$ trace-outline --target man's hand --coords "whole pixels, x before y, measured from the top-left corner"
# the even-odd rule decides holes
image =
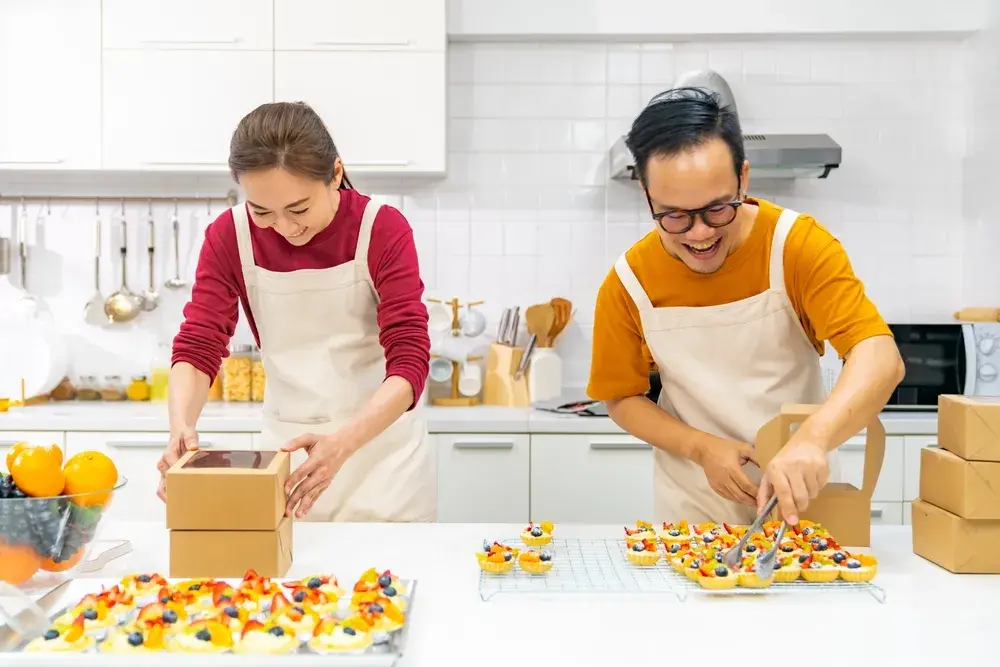
[[[697,451],[695,462],[703,468],[711,488],[720,496],[731,501],[752,506],[756,505],[757,489],[741,468],[748,462],[756,463],[753,448],[747,444],[714,437],[707,440]]]
[[[189,451],[198,450],[198,435],[194,429],[185,427],[177,430],[171,434],[170,440],[157,465],[161,478],[157,492],[157,497],[166,502],[166,474],[169,469],[184,454]]]
[[[305,434],[292,440],[282,447],[282,451],[290,452],[304,448],[308,454],[308,459],[292,473],[286,483],[285,490],[288,495],[286,507],[286,516],[291,516],[294,511],[296,519],[305,516],[319,496],[328,488],[334,477],[346,461],[358,450],[359,446],[336,434],[323,436],[312,434]]]
[[[772,495],[777,496],[780,513],[788,524],[794,525],[798,522],[800,513],[806,510],[811,500],[815,498],[828,481],[829,475],[829,464],[827,458],[827,449],[821,444],[805,439],[796,441],[794,439],[784,446],[765,468],[757,496],[758,511],[762,510]]]

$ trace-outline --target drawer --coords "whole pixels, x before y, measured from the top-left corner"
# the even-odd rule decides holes
[[[903,502],[873,502],[871,505],[871,522],[873,526],[903,525]]]
[[[916,500],[919,496],[920,466],[921,450],[926,447],[936,445],[937,441],[936,436],[905,436],[903,450],[904,501],[909,502]]]
[[[495,523],[525,523],[529,521],[529,489],[530,441],[526,434],[435,434],[431,436],[437,455],[438,522]]]
[[[903,502],[903,457],[904,439],[900,436],[886,437],[884,460],[872,500],[876,502]],[[838,448],[841,471],[841,481],[853,484],[858,488],[862,487],[865,449],[865,437],[859,436],[850,439]]]

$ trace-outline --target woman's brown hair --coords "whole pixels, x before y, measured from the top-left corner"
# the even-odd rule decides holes
[[[335,177],[335,164],[339,153],[323,120],[310,106],[302,102],[275,102],[261,105],[241,119],[232,137],[228,164],[234,178],[238,180],[240,175],[250,171],[279,167],[329,185]],[[344,170],[339,189],[354,189]]]

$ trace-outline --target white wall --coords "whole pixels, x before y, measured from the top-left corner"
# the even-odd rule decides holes
[[[885,315],[894,321],[946,316],[965,303],[962,294],[962,175],[966,122],[963,100],[963,47],[956,41],[830,40],[687,43],[674,45],[610,44],[454,44],[450,49],[449,131],[450,175],[444,183],[398,189],[397,202],[414,225],[429,296],[485,299],[491,312],[561,295],[575,302],[577,319],[560,344],[567,359],[567,384],[586,383],[594,293],[617,255],[651,228],[642,199],[633,184],[607,182],[606,152],[648,98],[668,86],[677,71],[707,66],[720,70],[734,88],[747,132],[828,132],[844,146],[844,165],[828,179],[769,189],[753,182],[750,192],[814,214],[846,243],[856,269]],[[81,308],[92,290],[92,203],[70,206],[52,203],[51,216],[32,238],[29,283],[73,340],[75,374],[129,374],[147,369],[151,352],[175,333],[184,295],[173,293],[151,318],[116,331],[99,331],[80,324]],[[201,229],[225,205],[218,200],[211,206],[182,206],[184,274],[190,278]],[[144,203],[130,208],[130,283],[135,289],[146,284]],[[164,254],[170,206],[155,207],[161,253],[156,281],[162,285],[170,258]],[[105,235],[104,294],[118,284],[116,245]],[[0,211],[0,235],[16,210]],[[114,201],[100,203],[106,214],[119,209]],[[29,205],[32,220],[45,205]]]

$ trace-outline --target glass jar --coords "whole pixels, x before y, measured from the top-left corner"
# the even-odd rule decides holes
[[[105,401],[121,401],[126,399],[126,389],[120,376],[116,375],[110,375],[105,377],[104,384],[100,391],[101,399]]]
[[[223,399],[227,402],[247,402],[251,401],[252,353],[252,346],[246,345],[239,345],[232,348],[228,357],[223,360],[222,369],[223,383]]]
[[[221,370],[216,375],[210,386],[207,400],[210,402],[217,402],[223,400],[223,389],[222,387],[223,383]]]
[[[76,395],[78,400],[87,401],[101,400],[100,387],[96,376],[80,376],[79,384]]]
[[[262,355],[259,348],[253,348],[252,353],[251,386],[251,400],[254,402],[263,402],[266,383],[266,375],[262,359]]]
[[[151,388],[145,375],[138,375],[133,377],[131,382],[126,390],[127,398],[131,401],[148,401],[150,398]]]
[[[151,365],[150,380],[150,400],[156,402],[162,402],[167,400],[170,370],[171,364],[171,347],[161,343]]]

